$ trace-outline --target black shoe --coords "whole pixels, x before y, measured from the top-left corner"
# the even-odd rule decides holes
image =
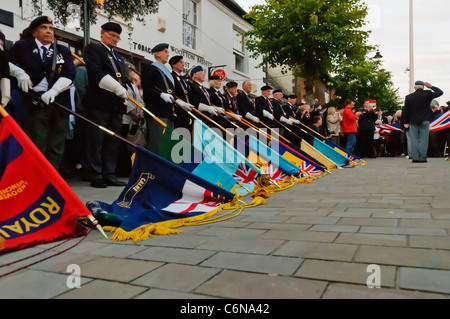
[[[97,178],[92,180],[90,185],[92,186],[90,187],[99,188],[107,188],[108,186],[108,184],[101,179],[100,179]]]
[[[412,163],[420,163],[421,161],[416,160],[412,160]]]
[[[422,160],[424,161],[418,161],[421,163],[427,163],[427,160]]]
[[[127,184],[128,183],[124,182],[118,180],[114,177],[112,178],[110,178],[106,179],[106,178],[102,181],[105,181],[103,182],[110,186],[126,186]]]

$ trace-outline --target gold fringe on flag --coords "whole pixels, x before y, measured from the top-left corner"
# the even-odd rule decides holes
[[[221,205],[216,209],[198,216],[178,219],[144,225],[130,232],[128,232],[120,228],[108,226],[103,227],[103,230],[114,233],[111,239],[117,241],[125,241],[130,239],[136,242],[149,239],[149,238],[161,235],[179,234],[183,231],[172,229],[185,226],[192,226],[208,224],[223,221],[238,216],[244,208],[255,207],[255,206],[267,204],[264,198],[260,197],[256,197],[250,204],[239,204],[239,198],[237,195],[232,202]],[[224,210],[232,210],[232,211],[217,217],[207,220],[211,217]],[[239,212],[236,215],[228,216],[235,212]]]

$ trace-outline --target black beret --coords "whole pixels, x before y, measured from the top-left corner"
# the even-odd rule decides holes
[[[273,94],[278,93],[282,93],[282,90],[280,89],[275,89],[273,92]]]
[[[200,66],[195,66],[190,72],[190,77],[192,78],[193,75],[198,72],[203,71],[204,71],[202,67],[203,66],[198,65]]]
[[[222,77],[217,75],[213,75],[209,77],[209,80],[222,80]]]
[[[271,87],[267,85],[262,87],[261,86],[261,91],[272,90],[272,87]]]
[[[226,87],[229,88],[237,87],[238,85],[237,83],[232,81],[233,82],[230,82],[226,83]]]
[[[288,97],[291,99],[297,99],[298,98],[297,95],[289,95]]]
[[[161,43],[159,44],[158,44],[154,47],[153,48],[151,51],[151,53],[154,53],[162,51],[165,49],[167,49],[169,46],[169,44],[165,43]]]
[[[30,24],[29,29],[32,30],[43,24],[53,24],[53,22],[51,18],[47,16],[41,16],[33,20]]]
[[[184,56],[179,55],[172,57],[169,61],[169,65],[173,65],[177,63],[184,58],[182,57]]]
[[[107,22],[101,26],[102,29],[106,31],[110,31],[117,32],[115,33],[121,34],[122,30],[122,27],[117,23],[111,22]]]

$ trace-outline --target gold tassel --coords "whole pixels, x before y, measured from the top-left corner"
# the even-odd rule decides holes
[[[4,249],[5,245],[5,241],[7,241],[2,237],[0,235],[0,250]]]

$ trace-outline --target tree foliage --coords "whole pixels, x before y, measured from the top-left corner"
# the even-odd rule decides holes
[[[335,99],[341,107],[345,104],[345,100],[350,99],[354,100],[357,106],[362,107],[365,100],[377,100],[377,106],[388,114],[392,114],[396,111],[401,108],[401,99],[398,94],[398,89],[394,89],[392,82],[392,77],[391,73],[381,67],[381,61],[372,59],[367,59],[357,63],[353,63],[345,61],[338,67],[336,76],[331,80],[335,90]]]
[[[100,1],[94,0],[88,0],[89,23],[95,23],[97,19],[97,14],[99,9],[104,11],[110,20],[114,16],[120,16],[125,21],[129,21],[133,19],[143,22],[146,15],[157,12],[159,8],[159,4],[161,0],[104,0]],[[69,1],[53,0],[47,0],[48,8],[54,13],[55,17],[62,25],[66,25],[69,17],[74,13],[71,9],[74,5],[80,8],[81,15],[80,17],[83,24],[83,14],[86,0],[73,0]],[[31,0],[34,9],[40,14],[42,15],[41,0]]]
[[[337,71],[337,67],[345,61],[363,61],[369,50],[374,49],[366,43],[371,32],[361,30],[366,23],[367,7],[361,0],[266,0],[266,4],[254,6],[247,16],[253,21],[254,28],[245,34],[248,38],[247,46],[253,57],[263,56],[262,64],[268,64],[273,67],[282,66],[285,71],[292,70],[302,77],[306,79],[307,98],[312,97],[314,83],[326,76]]]

